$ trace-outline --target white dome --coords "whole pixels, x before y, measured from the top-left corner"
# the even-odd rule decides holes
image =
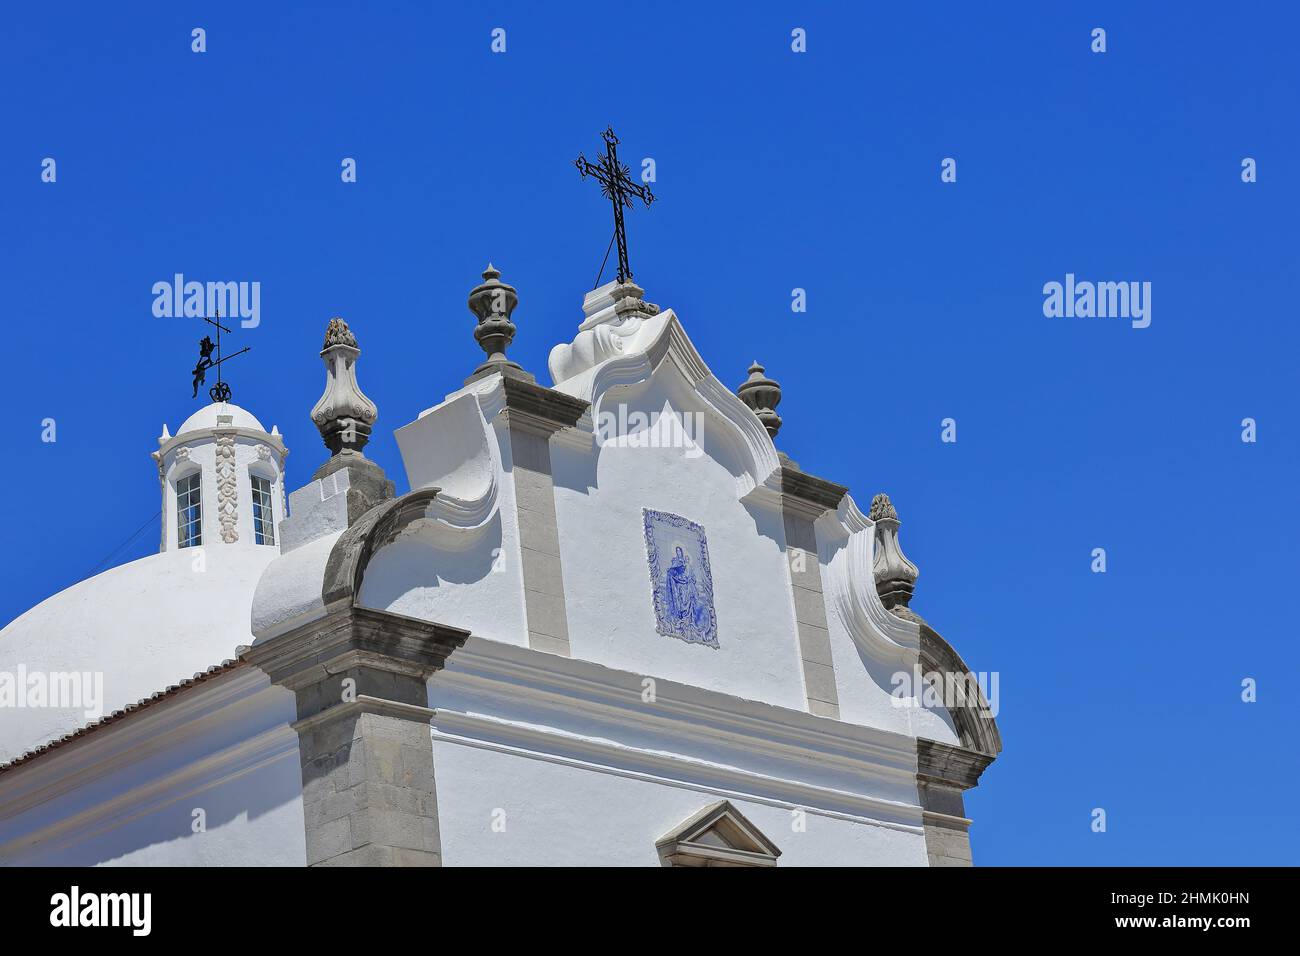
[[[231,415],[233,420],[228,427],[252,429],[265,432],[266,430],[255,416],[243,408],[232,403],[225,402],[209,404],[198,410],[183,423],[175,434],[180,435],[191,431],[211,429],[218,427],[218,416]]]
[[[20,616],[0,632],[0,670],[14,675],[21,664],[27,673],[99,672],[103,675],[102,716],[125,707],[235,656],[236,646],[253,644],[250,626],[252,596],[262,572],[279,553],[278,548],[241,545],[221,545],[204,549],[205,569],[195,570],[196,549],[188,548],[156,554],[113,568],[65,589]],[[83,708],[5,707],[0,745],[0,764],[94,721],[97,715],[86,716]]]

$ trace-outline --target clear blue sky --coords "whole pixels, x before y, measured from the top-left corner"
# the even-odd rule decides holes
[[[361,381],[382,412],[369,453],[401,481],[393,430],[455,388],[481,359],[464,299],[490,257],[521,295],[513,357],[543,378],[549,346],[571,337],[609,237],[609,207],[570,164],[612,122],[629,161],[656,159],[658,204],[629,215],[632,265],[651,300],[676,309],[713,371],[734,386],[755,357],[784,385],[782,447],[811,472],[849,485],[862,506],[887,489],[903,518],[903,547],[922,570],[914,604],[977,670],[998,670],[1004,753],[969,800],[976,860],[986,864],[1298,863],[1296,716],[1288,681],[1300,668],[1291,603],[1297,591],[1297,161],[1297,14],[1285,4],[1013,4],[601,3],[562,13],[551,3],[170,3],[11,6],[0,31],[0,271],[6,315],[0,397],[10,421],[0,620],[75,582],[159,508],[153,439],[194,411],[188,376],[201,330],[194,319],[155,319],[150,286],[172,276],[261,282],[261,326],[237,335],[253,351],[230,366],[237,401],[286,434],[291,489],[326,457],[308,414],[324,382],[317,351],[329,316],[345,316],[362,341]],[[1065,277],[1152,282],[1152,323],[1043,317],[1042,285]],[[155,550],[151,526],[114,563]],[[1258,703],[1240,702],[1242,678],[1258,679]],[[359,182],[340,182],[341,158],[356,158]],[[940,443],[942,418],[957,419],[958,443]],[[940,183],[942,158],[958,160],[958,182]],[[807,29],[808,53],[790,51],[791,28]],[[1089,572],[1094,547],[1108,550],[1107,574]],[[1258,160],[1258,183],[1241,182],[1242,157]],[[808,313],[790,311],[792,288],[807,288]],[[1090,832],[1092,808],[1107,809],[1108,833]],[[1107,53],[1089,52],[1093,27],[1107,29]],[[492,28],[506,29],[507,53],[489,52]],[[57,159],[57,183],[40,182],[42,158]],[[206,28],[208,53],[190,52],[194,26]],[[1258,442],[1240,441],[1242,418],[1258,420]],[[39,441],[44,418],[57,419],[57,443]]]

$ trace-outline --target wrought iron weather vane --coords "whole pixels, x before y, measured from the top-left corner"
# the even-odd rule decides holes
[[[216,341],[205,335],[199,344],[200,358],[193,371],[193,397],[197,397],[197,392],[200,385],[204,384],[207,370],[217,368],[217,383],[209,389],[209,394],[213,402],[228,402],[232,394],[229,385],[223,381],[221,364],[250,350],[248,346],[231,355],[223,358],[221,350],[221,333],[233,331],[220,324],[220,315],[218,309],[215,320],[204,317],[204,321],[216,327]],[[216,356],[214,361],[211,356],[215,350]]]
[[[633,197],[640,198],[647,207],[656,199],[648,188],[632,179],[629,168],[618,159],[616,148],[620,142],[610,126],[602,135],[606,145],[606,152],[599,157],[599,162],[592,164],[581,153],[575,163],[583,178],[591,176],[601,185],[602,193],[613,205],[615,230],[612,240],[617,242],[619,262],[618,269],[618,282],[631,281],[632,275],[628,261],[627,246],[623,212],[624,207],[631,208]]]

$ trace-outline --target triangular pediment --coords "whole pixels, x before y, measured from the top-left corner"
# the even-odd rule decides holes
[[[775,866],[781,850],[730,803],[724,800],[705,807],[656,841],[656,846],[665,865],[676,866]]]

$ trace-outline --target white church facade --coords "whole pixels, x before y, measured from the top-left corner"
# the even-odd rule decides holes
[[[551,350],[549,388],[507,358],[518,295],[490,265],[468,300],[486,359],[460,387],[395,431],[410,492],[404,494],[363,451],[379,413],[358,382],[359,342],[344,321],[330,321],[323,350],[326,390],[310,415],[327,446],[309,483],[286,490],[283,436],[231,402],[213,402],[160,438],[154,455],[162,500],[160,552],[77,583],[0,630],[0,697],[8,674],[10,702],[0,708],[0,865],[259,865],[634,866],[971,865],[964,796],[1002,748],[993,713],[958,653],[909,606],[918,572],[899,547],[899,519],[884,494],[863,511],[842,484],[806,472],[778,449],[780,387],[756,364],[735,391],[710,372],[675,312],[650,304],[632,281],[613,281],[587,294],[576,336]],[[93,708],[58,698],[74,675],[103,690]],[[940,675],[945,695],[912,675]]]

